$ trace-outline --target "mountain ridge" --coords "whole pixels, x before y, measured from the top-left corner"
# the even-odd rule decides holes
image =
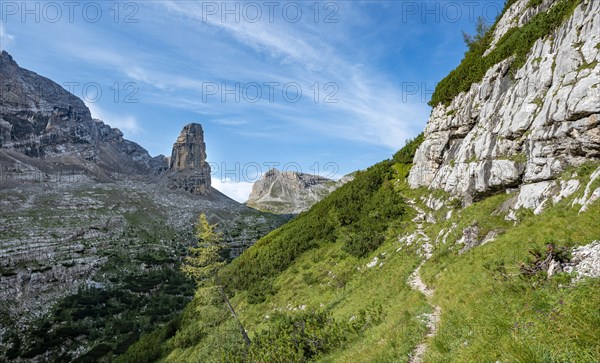
[[[274,168],[265,173],[259,180],[254,183],[252,190],[245,204],[251,207],[259,210],[281,214],[297,214],[306,210],[329,194],[337,188],[352,179],[351,175],[345,176],[338,181],[316,175],[291,171],[282,172]]]
[[[141,333],[151,330],[156,323],[168,321],[183,308],[193,293],[191,283],[179,270],[179,266],[194,238],[189,228],[201,213],[205,213],[212,223],[219,223],[227,246],[226,253],[233,258],[263,235],[284,222],[284,218],[256,211],[233,200],[212,187],[201,125],[191,124],[184,127],[173,148],[171,167],[165,156],[151,157],[143,147],[124,138],[122,132],[93,117],[84,102],[51,80],[19,66],[7,52],[0,53],[0,305],[0,361],[61,361],[107,359],[125,350]],[[137,329],[114,329],[123,324]]]
[[[5,50],[0,55],[0,116],[0,150],[4,155],[5,169],[17,163],[10,163],[11,159],[6,150],[20,152],[26,157],[50,160],[41,171],[58,169],[71,166],[74,159],[79,159],[78,167],[99,179],[110,179],[110,174],[127,170],[128,174],[145,175],[158,174],[166,168],[166,158],[161,155],[152,158],[145,149],[136,143],[123,138],[122,132],[105,124],[100,120],[94,119],[83,101],[46,77],[20,67]],[[67,156],[71,160],[62,160]]]

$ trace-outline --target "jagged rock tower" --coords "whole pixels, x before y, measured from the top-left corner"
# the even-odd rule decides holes
[[[194,194],[199,194],[206,195],[210,189],[211,183],[211,170],[210,166],[206,161],[206,150],[202,126],[196,123],[192,123],[185,126],[173,146],[168,172],[169,186],[172,189],[179,189],[188,191]]]

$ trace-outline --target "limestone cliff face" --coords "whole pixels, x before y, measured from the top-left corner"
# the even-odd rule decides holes
[[[454,98],[450,105],[439,105],[434,108],[425,131],[425,140],[417,151],[408,181],[412,187],[424,186],[461,195],[470,200],[511,187],[520,187],[524,193],[547,190],[550,182],[569,166],[575,166],[600,157],[600,1],[583,1],[568,20],[561,25],[550,37],[539,39],[530,51],[524,66],[517,70],[511,69],[512,57],[490,68],[482,81]],[[506,12],[496,27],[491,49],[511,27],[522,26],[538,12],[547,10],[555,2],[547,0],[537,7],[530,7],[528,0],[517,0]]]
[[[282,172],[276,169],[271,169],[260,178],[253,186],[252,191],[246,204],[251,207],[264,211],[280,214],[296,214],[309,209],[313,205],[325,197],[338,187],[348,181],[352,180],[352,176],[346,176],[339,181],[335,181],[330,179],[315,175],[295,172]]]
[[[90,112],[83,101],[56,83],[31,71],[21,68],[6,51],[0,52],[0,164],[5,172],[16,168],[45,173],[52,173],[62,166],[76,167],[87,172],[96,178],[109,178],[109,174],[114,173],[142,175],[155,174],[166,168],[164,156],[152,158],[145,149],[135,143],[123,138],[121,131],[105,124],[100,120],[92,119]],[[27,158],[36,158],[34,162]]]
[[[196,123],[192,123],[185,126],[173,146],[169,169],[169,187],[173,189],[180,189],[188,191],[195,194],[208,194],[211,184],[211,170],[210,166],[206,161],[206,147],[204,141],[204,136],[202,126]]]

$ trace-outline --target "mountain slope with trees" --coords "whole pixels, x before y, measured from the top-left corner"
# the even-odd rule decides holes
[[[425,131],[390,158],[356,174],[355,178],[280,228],[269,234],[217,272],[237,319],[230,314],[222,297],[199,290],[180,318],[136,342],[119,361],[204,362],[476,362],[600,362],[600,223],[600,168],[598,136],[598,71],[596,38],[599,15],[597,2],[573,0],[548,1],[508,0],[503,14],[486,33],[467,40],[472,43],[462,64],[439,85],[432,101],[436,107]],[[246,345],[237,323],[244,325],[251,343]],[[545,94],[538,101],[525,85]],[[587,91],[564,95],[585,83]],[[584,44],[567,44],[586,36]],[[536,59],[546,50],[549,57]]]
[[[569,180],[575,175],[582,185],[575,193],[551,206],[538,216],[524,209],[515,221],[507,220],[504,205],[512,194],[497,194],[464,208],[460,200],[444,192],[409,188],[405,178],[412,165],[388,160],[358,174],[355,180],[340,188],[310,210],[264,238],[219,272],[231,302],[252,343],[247,348],[235,322],[219,294],[199,290],[181,318],[133,345],[120,361],[244,361],[267,362],[312,361],[334,362],[409,361],[420,343],[426,342],[425,360],[576,361],[597,361],[600,335],[597,294],[600,278],[584,278],[576,283],[577,269],[569,270],[567,257],[556,261],[563,271],[550,276],[545,268],[536,270],[540,259],[547,259],[547,246],[571,252],[575,246],[592,244],[600,235],[597,216],[600,212],[600,204],[594,201],[585,212],[578,213],[587,189],[599,187],[600,163],[591,163],[565,173],[564,178]],[[411,275],[428,254],[432,256],[421,266],[421,277],[426,285],[435,289],[431,302],[442,309],[437,335],[430,338],[427,318],[434,310],[428,298],[410,286]],[[391,194],[405,202],[385,204],[376,203],[352,210],[351,219],[335,207],[358,197],[374,201],[383,193],[388,201]],[[375,219],[381,222],[365,229]]]

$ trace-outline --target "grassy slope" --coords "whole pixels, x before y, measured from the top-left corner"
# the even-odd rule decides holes
[[[541,281],[524,279],[519,273],[519,264],[528,260],[528,250],[544,248],[547,243],[570,247],[587,244],[600,238],[600,203],[596,202],[586,213],[577,214],[578,209],[571,206],[573,198],[583,194],[583,186],[576,194],[536,216],[531,213],[522,213],[520,223],[507,225],[501,216],[490,215],[508,196],[500,194],[462,210],[455,219],[431,227],[431,233],[455,223],[462,227],[476,223],[482,228],[481,237],[491,229],[504,230],[495,241],[460,255],[450,245],[438,247],[435,256],[423,266],[422,275],[427,284],[437,287],[434,302],[442,307],[443,315],[439,334],[434,340],[429,356],[431,361],[463,361],[584,362],[600,360],[600,279],[589,279],[574,285],[569,284],[570,277],[563,274]],[[578,170],[578,177],[584,184],[588,183],[590,171],[597,167],[598,163],[586,165]],[[456,234],[448,240],[457,239]],[[570,170],[565,176],[572,175]]]
[[[439,333],[433,340],[426,361],[589,361],[600,359],[600,303],[597,298],[600,284],[597,278],[570,285],[570,276],[559,275],[548,280],[532,281],[521,278],[518,273],[519,263],[526,262],[529,249],[551,242],[566,246],[584,245],[600,237],[597,217],[600,213],[599,203],[580,215],[570,205],[570,199],[582,193],[582,189],[575,195],[537,216],[521,212],[519,223],[514,224],[493,213],[510,195],[495,195],[464,209],[451,202],[453,217],[443,220],[449,209],[433,211],[440,223],[425,225],[425,230],[433,241],[441,229],[457,224],[445,243],[436,245],[432,259],[423,266],[422,275],[427,284],[436,287],[434,302],[442,307],[442,320]],[[294,317],[313,310],[330,312],[336,321],[346,322],[361,311],[375,305],[383,306],[383,320],[376,324],[367,324],[359,334],[352,335],[333,348],[313,358],[325,362],[392,362],[407,361],[410,353],[425,335],[426,329],[419,315],[432,311],[425,299],[406,284],[407,278],[420,261],[416,245],[399,247],[398,237],[412,233],[415,227],[410,220],[414,213],[406,212],[387,223],[385,243],[364,257],[353,256],[344,251],[345,236],[338,234],[335,240],[314,241],[279,272],[270,271],[268,293],[257,304],[254,290],[263,280],[250,276],[246,282],[239,282],[232,301],[252,339],[262,332],[273,329],[272,317],[279,312]],[[158,347],[154,358],[166,362],[243,360],[243,346],[235,324],[219,300],[213,296],[209,304],[205,293],[198,293],[175,331],[153,342],[152,346]],[[481,237],[493,229],[501,231],[497,240],[459,256],[460,245],[455,244],[464,228],[475,222],[479,225]],[[404,182],[396,182],[396,192],[406,198],[415,199],[420,207],[427,210],[420,198],[430,196],[430,191],[407,189]],[[248,255],[256,258],[273,247],[273,236],[250,248]],[[283,240],[287,233],[294,233],[293,225],[307,222],[297,219],[273,234]],[[596,164],[581,169],[578,174],[583,183]],[[387,165],[404,176],[409,166],[405,164]],[[369,269],[365,265],[379,257],[378,265]],[[448,198],[442,192],[434,192],[437,198]],[[130,357],[124,356],[122,361],[136,361]],[[253,263],[240,258],[240,263]],[[237,268],[235,262],[228,269]],[[143,339],[136,348],[143,347]]]
[[[406,280],[421,260],[416,245],[400,245],[398,238],[410,234],[417,228],[411,220],[415,213],[408,208],[392,211],[376,206],[392,198],[398,206],[406,199],[414,199],[419,207],[434,214],[439,223],[424,225],[425,231],[432,241],[455,225],[444,243],[435,244],[434,256],[422,267],[421,274],[427,284],[437,289],[432,302],[442,308],[440,331],[431,341],[425,360],[434,362],[511,361],[600,361],[600,281],[591,278],[573,285],[564,273],[548,279],[527,280],[519,275],[519,264],[527,262],[529,249],[551,243],[567,246],[585,245],[600,237],[598,222],[600,203],[596,202],[586,213],[578,215],[569,201],[582,193],[582,188],[571,198],[547,209],[541,216],[521,211],[518,223],[507,222],[502,214],[494,213],[510,195],[495,195],[463,209],[443,192],[407,189],[404,179],[421,137],[395,155],[395,163],[383,162],[338,190],[286,225],[265,237],[226,268],[223,277],[242,322],[255,342],[271,331],[284,336],[273,316],[301,317],[307,311],[326,311],[339,323],[350,321],[364,310],[376,305],[383,308],[382,321],[368,323],[356,334],[324,336],[334,342],[311,359],[326,362],[407,362],[410,354],[427,332],[421,315],[432,311],[425,298],[407,285]],[[252,350],[247,357],[235,324],[213,292],[200,290],[179,321],[139,341],[122,357],[122,361],[208,362],[225,361],[290,361],[278,353],[257,360]],[[562,0],[559,7],[538,17],[522,30],[513,30],[500,41],[496,50],[482,62],[480,56],[490,40],[489,35],[468,53],[460,66],[438,85],[431,104],[446,102],[478,80],[492,64],[515,54],[517,66],[535,40],[548,34],[567,17],[580,0]],[[495,229],[500,235],[495,241],[462,254],[457,243],[464,228],[477,223],[481,237]],[[446,200],[448,208],[430,212],[422,201],[431,195]],[[384,237],[383,241],[362,249],[365,240],[362,230],[369,230],[368,236]],[[578,178],[584,181],[598,164],[581,168]],[[375,257],[379,259],[373,268],[366,267]],[[384,191],[394,185],[394,196]],[[453,216],[445,220],[450,209]]]

